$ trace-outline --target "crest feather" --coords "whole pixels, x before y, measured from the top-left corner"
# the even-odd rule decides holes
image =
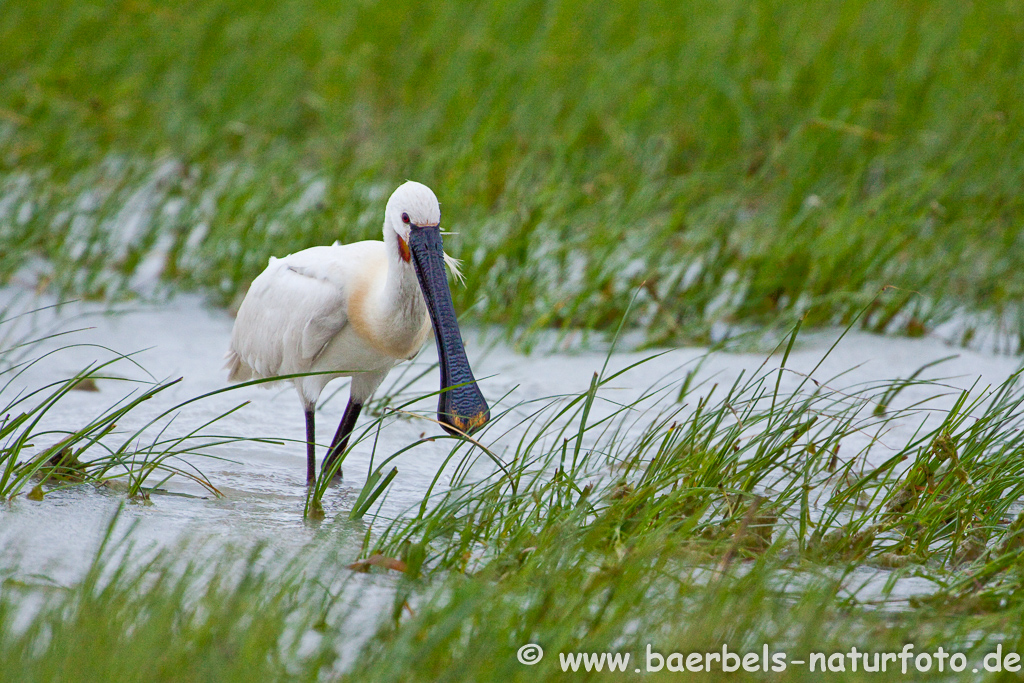
[[[444,261],[451,272],[454,278],[458,283],[463,284],[464,282],[464,278],[461,269],[461,260],[455,258],[449,255],[445,252],[443,252]]]

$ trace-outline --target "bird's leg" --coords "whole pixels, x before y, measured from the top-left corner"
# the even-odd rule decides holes
[[[315,414],[313,408],[307,408],[305,412],[306,435],[307,447],[307,475],[306,480],[307,486],[312,486],[315,482]]]
[[[361,411],[362,403],[358,403],[350,398],[347,406],[322,467],[322,471],[328,471],[346,449],[350,435]],[[340,478],[342,474],[340,466],[335,475]]]

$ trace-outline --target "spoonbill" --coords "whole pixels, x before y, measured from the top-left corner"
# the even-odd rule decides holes
[[[382,240],[309,248],[281,258],[270,258],[268,267],[253,281],[238,311],[225,364],[231,382],[304,373],[326,373],[292,378],[305,412],[307,452],[307,486],[315,481],[315,409],[323,388],[336,377],[352,377],[349,401],[321,467],[326,472],[344,451],[362,408],[395,364],[414,358],[433,328],[440,368],[441,389],[436,417],[447,433],[471,433],[489,421],[489,408],[473,376],[460,333],[445,272],[446,262],[458,277],[457,262],[443,252],[439,203],[431,188],[410,180],[396,189],[386,204]]]

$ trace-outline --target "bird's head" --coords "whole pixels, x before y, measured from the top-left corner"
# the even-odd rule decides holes
[[[425,185],[414,181],[408,181],[396,189],[389,199],[385,209],[384,240],[390,249],[395,249],[404,262],[411,263],[410,243],[413,231],[418,229],[433,228],[439,230],[441,214],[439,203],[433,191]],[[445,263],[457,281],[461,282],[460,261],[444,253],[443,257]]]
[[[430,188],[418,182],[408,181],[395,190],[389,199],[385,211],[385,223],[384,227],[385,241],[389,243],[389,231],[397,238],[398,246],[402,253],[403,259],[408,262],[408,245],[411,231],[415,228],[436,227],[440,225],[440,208],[438,200]]]
[[[449,433],[470,433],[482,427],[489,419],[489,408],[475,381],[465,352],[445,274],[446,264],[459,279],[458,262],[444,253],[440,225],[440,208],[437,198],[429,188],[420,183],[409,181],[400,186],[389,199],[385,212],[384,238],[388,249],[395,249],[399,257],[415,271],[434,329],[441,373],[441,391],[439,395],[438,420]]]

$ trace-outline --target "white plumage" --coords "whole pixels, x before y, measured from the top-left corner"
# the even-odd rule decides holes
[[[384,242],[366,241],[343,245],[310,248],[279,259],[272,257],[266,270],[252,283],[237,316],[228,357],[229,380],[238,381],[302,373],[335,371],[331,374],[292,379],[305,407],[314,407],[325,385],[335,378],[359,373],[361,391],[352,390],[365,402],[394,365],[415,355],[430,332],[429,317],[418,289],[407,306],[413,316],[387,315],[387,306],[381,306],[381,297],[365,296],[373,290],[377,272],[388,270]],[[379,329],[389,322],[404,322],[403,329]],[[373,320],[383,324],[374,329]]]
[[[429,231],[435,231],[440,245],[440,208],[434,193],[421,183],[407,182],[394,192],[386,207],[382,240],[311,248],[280,258],[271,258],[268,267],[254,280],[239,309],[226,358],[231,382],[301,373],[330,373],[292,379],[307,415],[308,458],[312,461],[313,412],[323,388],[336,377],[352,376],[350,405],[328,457],[335,458],[343,448],[362,404],[368,400],[394,365],[415,356],[431,332],[431,314],[423,293],[428,292],[423,273],[432,264],[429,248],[419,246]],[[450,296],[445,283],[443,297],[434,293],[433,300],[446,299],[450,309]],[[439,341],[439,354],[450,355]],[[455,263],[445,255],[443,260],[454,269]],[[455,334],[461,348],[461,340],[456,327]]]

